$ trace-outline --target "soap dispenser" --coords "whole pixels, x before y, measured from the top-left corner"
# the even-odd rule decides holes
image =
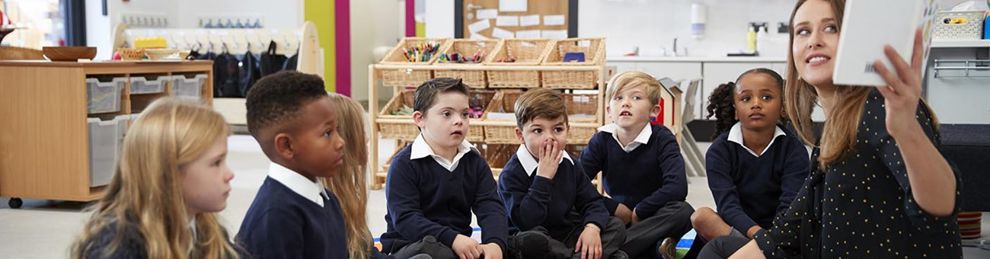
[[[754,54],[757,52],[757,30],[758,28],[756,23],[750,23],[749,30],[747,34],[747,47],[746,49],[747,53]]]

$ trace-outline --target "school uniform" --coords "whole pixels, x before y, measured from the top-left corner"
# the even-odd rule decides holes
[[[756,225],[764,229],[769,229],[775,216],[786,210],[793,200],[810,171],[810,162],[806,148],[797,137],[789,135],[787,131],[780,126],[775,127],[774,134],[767,146],[760,152],[755,152],[744,145],[741,123],[736,122],[729,131],[721,134],[714,139],[706,154],[706,167],[709,185],[717,206],[717,214],[732,227],[729,237],[715,239],[705,245],[706,240],[695,239],[695,247],[701,248],[699,258],[716,258],[729,255],[750,240],[746,234],[751,227]]]
[[[147,251],[147,242],[141,235],[135,219],[133,217],[124,223],[117,220],[113,220],[98,231],[96,236],[92,237],[88,243],[82,245],[87,248],[83,255],[83,258],[148,258]],[[232,244],[239,257],[244,258],[250,256],[242,248]],[[194,240],[196,236],[195,221],[191,221],[190,225]],[[113,251],[108,251],[115,238],[119,240]],[[195,257],[196,253],[191,246],[187,252],[190,257]],[[117,225],[124,224],[122,232],[118,232]],[[228,237],[225,230],[222,236],[226,241]]]
[[[268,176],[260,188],[242,223],[237,239],[254,257],[263,258],[348,258],[344,221],[339,203],[334,195],[326,190],[321,183],[309,179],[276,163],[271,163]]]
[[[574,248],[577,240],[587,224],[593,224],[600,229],[603,251],[602,258],[609,258],[616,253],[625,240],[625,227],[618,218],[611,218],[603,203],[601,196],[593,186],[587,176],[565,151],[553,179],[536,175],[538,162],[523,144],[504,167],[499,179],[499,193],[505,204],[505,208],[509,216],[510,232],[515,234],[510,240],[510,253],[517,257],[527,258],[540,257],[570,257],[574,252]],[[525,242],[525,235],[546,235],[548,244],[538,242]]]
[[[736,123],[730,130],[715,139],[706,154],[706,165],[709,185],[717,206],[718,213],[725,222],[741,233],[746,233],[750,227],[757,225],[765,229],[770,228],[774,217],[785,210],[793,200],[810,170],[810,162],[806,148],[797,137],[788,135],[786,131],[780,127],[775,127],[774,136],[763,151],[758,153],[751,150],[743,144],[741,123]]]
[[[412,144],[405,147],[395,156],[389,168],[385,189],[388,209],[385,219],[387,223],[387,230],[381,237],[384,252],[403,258],[415,254],[426,253],[438,259],[455,257],[450,249],[457,235],[472,236],[471,215],[473,210],[482,230],[481,243],[496,243],[505,251],[508,231],[506,217],[502,202],[498,197],[494,178],[486,161],[467,141],[462,142],[453,160],[449,161],[433,152],[420,134]],[[439,255],[430,253],[439,250]],[[442,245],[443,250],[436,247]]]
[[[666,127],[647,124],[629,145],[621,145],[616,134],[618,126],[614,123],[601,126],[583,151],[580,159],[585,173],[592,179],[598,172],[602,172],[602,183],[606,191],[612,198],[605,198],[605,205],[613,216],[618,205],[622,204],[634,211],[640,222],[629,226],[627,230],[627,239],[622,249],[632,258],[658,257],[657,248],[665,237],[678,238],[691,229],[690,216],[695,210],[685,202],[687,191],[687,183],[683,161],[674,135]]]

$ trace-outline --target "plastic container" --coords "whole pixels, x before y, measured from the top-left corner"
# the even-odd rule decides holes
[[[130,77],[131,84],[130,89],[131,89],[130,94],[153,94],[160,93],[164,92],[164,87],[169,76],[149,75],[144,76]]]
[[[932,38],[935,40],[974,40],[981,39],[984,29],[983,27],[986,16],[984,11],[939,11],[934,18],[932,32]]]
[[[202,90],[206,82],[208,76],[205,74],[197,74],[193,75],[176,75],[172,76],[173,95],[180,99],[194,100],[197,101],[201,100]]]
[[[115,171],[117,163],[120,157],[123,138],[130,121],[131,115],[120,115],[111,120],[104,121],[98,118],[87,118],[88,127],[89,159],[90,187],[95,187],[105,185],[109,183]]]
[[[121,92],[128,78],[116,77],[107,82],[97,78],[86,78],[88,113],[92,114],[97,113],[106,113],[117,112],[120,110]]]

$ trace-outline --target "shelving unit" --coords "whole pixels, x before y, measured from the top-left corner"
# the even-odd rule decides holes
[[[119,96],[119,111],[93,114],[88,112],[87,78],[106,76],[129,78],[133,77],[205,74],[206,78],[200,90],[200,101],[212,106],[212,61],[70,62],[28,61],[0,61],[0,93],[0,131],[0,196],[11,197],[10,205],[15,208],[20,206],[20,198],[78,201],[92,201],[100,196],[105,186],[91,186],[89,128],[86,119],[93,117],[110,118],[139,112],[157,98],[172,95],[172,80],[167,80],[162,93],[132,94],[130,79],[125,82]]]

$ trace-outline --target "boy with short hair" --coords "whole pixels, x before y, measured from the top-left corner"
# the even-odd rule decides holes
[[[387,232],[382,235],[383,251],[401,259],[413,254],[426,253],[436,259],[455,258],[500,258],[506,245],[507,223],[501,200],[497,196],[495,181],[487,162],[465,139],[468,129],[469,104],[467,87],[458,79],[438,78],[427,81],[417,88],[415,95],[413,119],[422,132],[411,145],[405,147],[394,157],[387,176],[385,189],[387,202]],[[482,244],[470,238],[472,231],[470,224],[473,210],[482,230]]]
[[[254,256],[260,258],[344,258],[348,256],[344,227],[344,222],[339,203],[333,194],[325,190],[318,178],[333,176],[342,162],[342,151],[344,142],[336,132],[337,120],[321,78],[296,72],[286,71],[267,76],[256,83],[248,94],[246,102],[248,130],[260,145],[264,153],[271,161],[268,177],[263,182],[242,223],[236,239]]]
[[[516,135],[524,144],[520,145],[516,153],[505,165],[499,179],[499,191],[509,215],[511,230],[517,233],[510,238],[510,253],[517,258],[570,258],[575,255],[584,258],[627,258],[624,252],[618,250],[625,239],[625,228],[621,220],[609,216],[601,197],[581,168],[564,150],[569,126],[564,99],[559,93],[548,89],[532,89],[520,96],[515,103],[515,112],[517,124]]]
[[[585,171],[592,179],[600,170],[605,190],[611,197],[604,200],[610,213],[631,224],[627,229],[627,239],[622,249],[633,258],[673,258],[677,239],[691,229],[690,218],[694,209],[685,202],[687,191],[687,183],[683,161],[674,135],[666,127],[650,124],[651,116],[658,113],[661,87],[655,78],[642,72],[625,72],[614,77],[608,85],[605,96],[609,101],[605,111],[613,122],[599,128],[599,132],[594,135],[582,153],[581,160]]]

